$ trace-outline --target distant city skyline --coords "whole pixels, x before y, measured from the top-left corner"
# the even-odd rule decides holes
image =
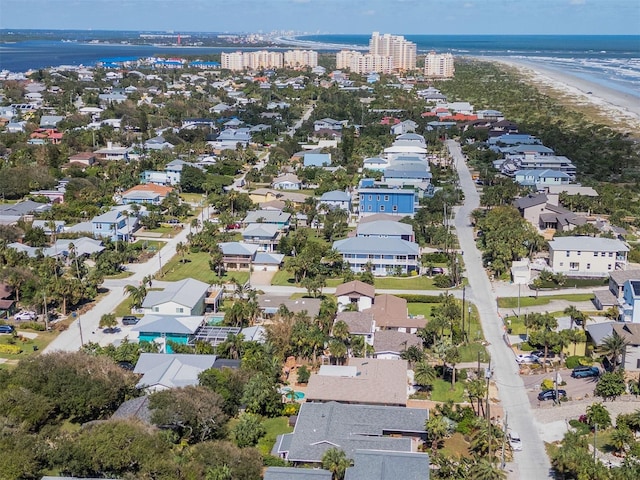
[[[248,33],[282,30],[320,34],[365,34],[376,31],[407,35],[416,34],[494,34],[595,35],[640,34],[640,2],[635,0],[163,0],[0,0],[0,29],[59,29],[134,30]]]

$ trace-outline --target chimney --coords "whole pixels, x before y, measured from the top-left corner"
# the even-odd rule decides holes
[[[111,143],[113,142],[109,141],[107,143],[107,148],[110,149],[111,149],[113,144]]]

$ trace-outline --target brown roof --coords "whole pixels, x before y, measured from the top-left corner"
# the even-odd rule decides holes
[[[347,324],[350,334],[368,334],[373,332],[373,315],[369,313],[354,311],[346,311],[344,312],[339,312],[336,317],[336,322],[341,321]]]
[[[610,278],[619,286],[623,284],[628,280],[636,280],[640,279],[640,270],[636,269],[631,270],[615,270],[610,272]]]
[[[167,196],[171,192],[173,191],[173,187],[164,186],[150,183],[151,184],[137,185],[124,192],[123,195],[133,192],[151,192],[156,193],[163,196]]]
[[[381,352],[395,352],[400,353],[412,346],[422,347],[422,340],[416,335],[411,333],[401,332],[393,330],[380,330],[375,333],[374,340],[374,349],[376,353]]]
[[[372,313],[377,327],[379,328],[396,327],[405,326],[407,322],[408,317],[407,300],[388,294],[383,294],[375,297],[373,306],[363,311]]]
[[[354,280],[349,282],[341,284],[336,287],[335,293],[335,297],[347,295],[352,298],[358,298],[362,296],[374,299],[375,295],[375,287],[366,283],[362,282],[358,280]]]
[[[624,338],[632,345],[640,345],[640,324],[628,323],[613,323],[613,329],[619,336]]]
[[[0,299],[5,299],[11,296],[13,292],[13,288],[9,286],[10,285],[4,283],[0,283]]]
[[[71,162],[76,161],[87,161],[93,159],[95,159],[95,154],[91,152],[83,152],[75,154],[69,157],[69,161]]]
[[[309,401],[332,401],[363,404],[392,405],[406,406],[407,400],[407,362],[403,360],[350,358],[348,363],[349,367],[356,367],[358,373],[354,376],[338,376],[323,374],[312,374],[307,387],[306,396]],[[340,369],[345,367],[336,367]]]

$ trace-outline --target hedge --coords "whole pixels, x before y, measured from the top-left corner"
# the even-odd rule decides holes
[[[396,294],[397,297],[405,299],[409,303],[442,303],[442,297],[433,295],[406,294],[405,294]]]

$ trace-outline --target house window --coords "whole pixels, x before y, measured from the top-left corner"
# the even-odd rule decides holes
[[[380,201],[380,195],[377,195],[376,197],[376,201]]]
[[[607,269],[610,270],[612,269],[612,265],[610,264],[609,263]]]
[[[598,256],[598,252],[594,252],[594,256],[597,257]]]
[[[613,252],[609,252],[608,255],[609,257],[613,257]]]
[[[184,309],[182,307],[178,307],[177,309],[176,307],[176,313],[184,313]]]
[[[588,262],[586,267],[588,271],[589,269],[590,271],[591,264],[589,263]]]
[[[380,205],[380,210],[382,213],[385,209],[385,206],[384,205]]]
[[[559,266],[561,267],[565,264],[563,262],[559,262]]]
[[[370,211],[372,211],[372,206],[370,205],[369,204],[367,210]]]
[[[368,195],[368,200],[371,201],[372,199],[372,195]]]
[[[392,208],[393,211],[396,212],[398,211],[398,209],[397,205],[394,205]]]
[[[579,268],[579,263],[577,262],[571,262],[569,266],[570,270],[575,271],[577,271]]]
[[[389,201],[389,195],[385,195],[384,197],[384,201]]]
[[[159,308],[158,306],[154,306],[153,308],[153,312],[159,312]]]
[[[568,251],[566,251],[566,257],[569,257],[570,256],[570,252]]]
[[[577,255],[580,256],[581,255],[581,251],[577,251]]]
[[[601,252],[601,256],[604,257],[606,256],[606,252]]]

